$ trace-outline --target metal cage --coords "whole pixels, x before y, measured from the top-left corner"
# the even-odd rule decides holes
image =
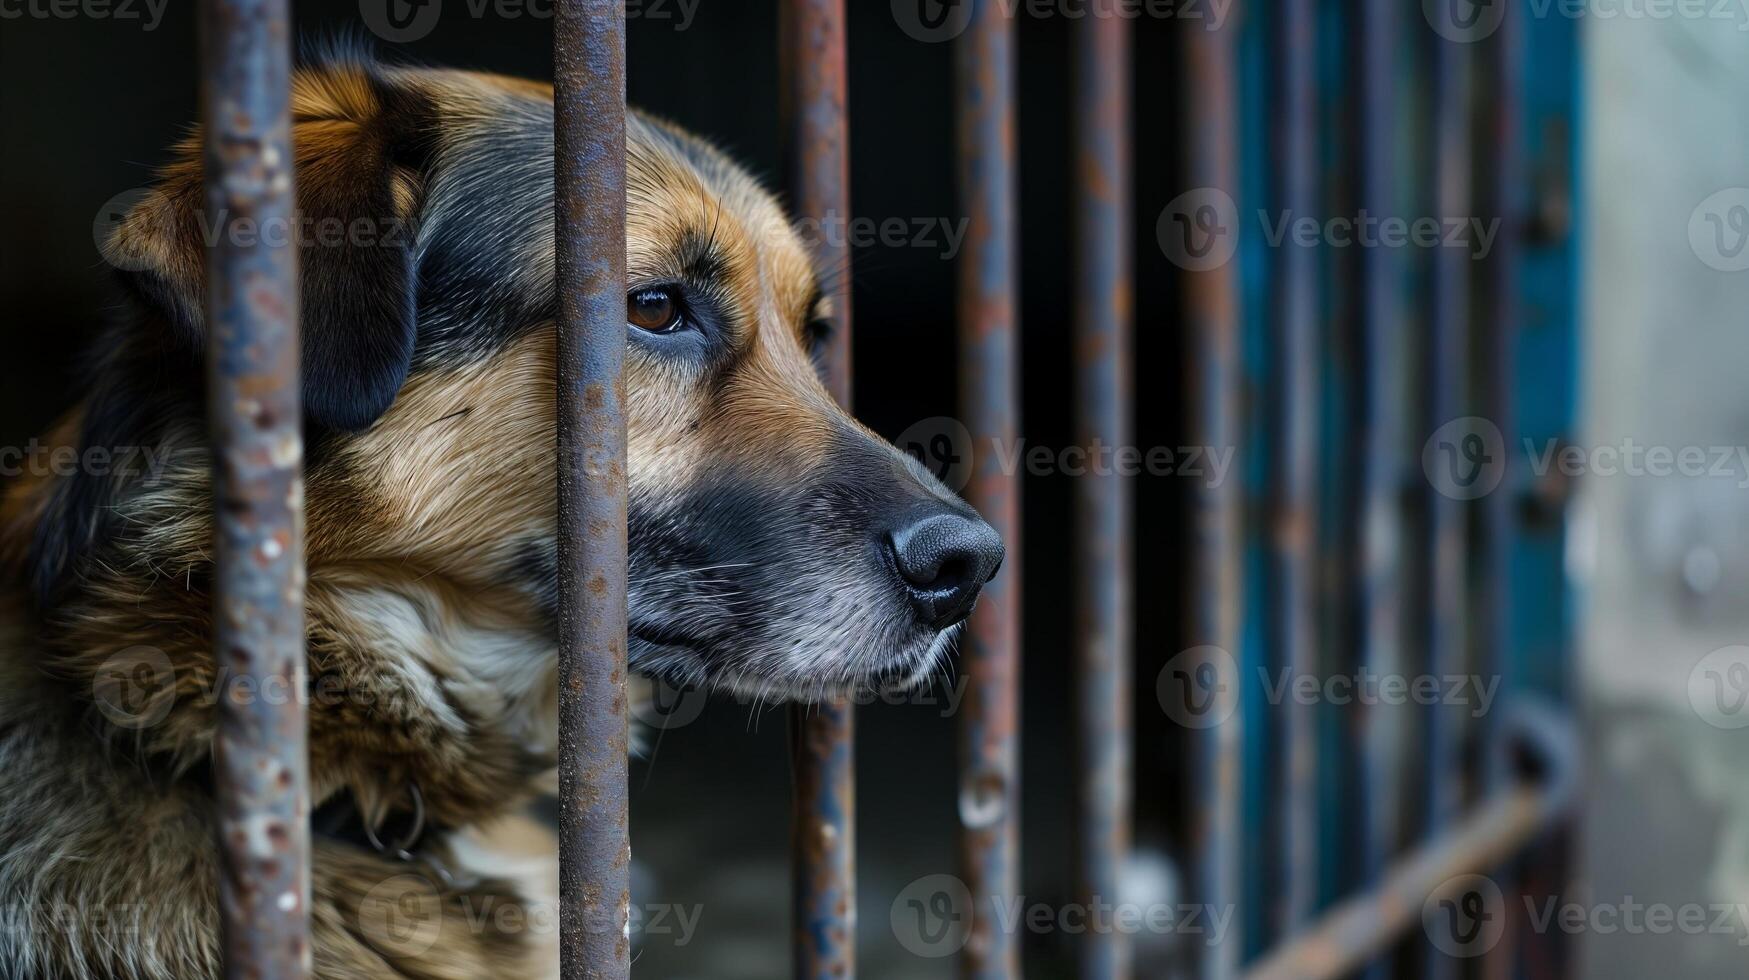
[[[1573,24],[1507,6],[1498,30],[1472,44],[1432,36],[1387,0],[1246,3],[1225,29],[1189,29],[1182,55],[1187,186],[1242,203],[1312,213],[1336,197],[1381,214],[1417,199],[1434,215],[1487,214],[1501,218],[1500,245],[1485,263],[1437,256],[1419,270],[1384,248],[1342,254],[1240,243],[1234,261],[1184,267],[1184,374],[1202,443],[1260,448],[1245,476],[1194,495],[1190,625],[1204,647],[1173,664],[1187,698],[1229,692],[1225,722],[1187,728],[1189,818],[1181,855],[1198,901],[1241,910],[1242,936],[1202,951],[1194,970],[1205,978],[1331,978],[1418,962],[1415,975],[1454,976],[1457,959],[1413,938],[1423,910],[1454,899],[1463,875],[1499,871],[1501,882],[1558,874],[1576,762],[1558,713],[1525,709],[1490,718],[1480,731],[1435,708],[1409,733],[1371,717],[1268,702],[1253,679],[1257,668],[1403,670],[1418,653],[1429,671],[1489,670],[1514,694],[1559,702],[1566,690],[1559,520],[1517,505],[1532,493],[1508,447],[1499,464],[1507,490],[1476,501],[1446,492],[1407,447],[1466,415],[1493,419],[1509,448],[1518,430],[1559,437],[1572,420],[1571,380],[1552,394],[1523,384],[1530,369],[1571,379],[1573,232],[1546,217],[1572,213],[1571,143],[1543,135],[1576,119]],[[626,424],[622,385],[625,285],[625,2],[559,0],[554,21],[561,623],[561,916],[564,977],[623,978],[631,973],[626,684]],[[296,281],[291,248],[220,234],[209,258],[210,392],[217,527],[216,647],[223,669],[305,684]],[[1133,439],[1132,40],[1117,0],[1073,25],[1076,439],[1120,446]],[[1017,436],[1019,333],[1015,26],[1009,4],[968,0],[967,27],[956,43],[961,199],[971,224],[959,276],[962,415],[978,446]],[[308,780],[302,700],[220,705],[215,766],[227,974],[286,980],[310,973]],[[1020,977],[1019,937],[1000,928],[992,903],[1019,894],[1020,484],[991,457],[976,456],[969,498],[1009,543],[1010,564],[974,613],[964,659],[971,685],[961,720],[961,873],[974,902],[963,976]],[[1132,842],[1132,490],[1116,475],[1082,478],[1074,495],[1079,889],[1082,901],[1116,894]],[[289,0],[203,0],[207,191],[211,211],[237,220],[287,218],[292,206]],[[852,707],[833,703],[794,716],[794,976],[853,977],[856,939]],[[781,28],[789,190],[801,216],[849,215],[845,0],[782,0]],[[1562,976],[1566,959],[1553,938],[1509,931],[1488,954],[1489,975]],[[1135,972],[1125,935],[1098,930],[1080,940],[1079,976],[1112,980]],[[850,402],[849,276],[838,275],[836,338],[822,369],[835,397]],[[1424,785],[1407,785],[1392,753],[1411,735],[1423,749]],[[1393,136],[1411,122],[1427,135],[1420,154],[1394,154]],[[820,245],[823,268],[847,269],[847,247]],[[1481,762],[1465,765],[1465,744],[1486,746]],[[1426,55],[1408,72],[1400,47]],[[1349,806],[1327,788],[1353,787]]]

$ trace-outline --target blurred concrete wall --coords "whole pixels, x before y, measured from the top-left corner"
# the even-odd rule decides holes
[[[1579,630],[1593,780],[1586,820],[1581,901],[1590,915],[1579,942],[1584,976],[1599,978],[1743,978],[1749,971],[1749,832],[1749,649],[1729,649],[1749,642],[1749,451],[1749,380],[1749,143],[1749,9],[1735,0],[1700,17],[1589,19],[1585,27],[1587,93],[1584,390],[1581,446],[1592,458],[1581,484],[1571,562],[1582,591]],[[1708,922],[1698,936],[1675,924],[1662,934],[1632,908],[1660,905]],[[1665,475],[1643,454],[1635,473],[1615,471],[1638,448],[1666,447],[1678,472]]]

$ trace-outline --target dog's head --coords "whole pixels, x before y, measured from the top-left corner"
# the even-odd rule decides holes
[[[809,252],[772,196],[713,147],[661,122],[629,119],[626,397],[629,431],[630,651],[634,667],[686,681],[773,695],[813,695],[925,673],[1003,558],[993,530],[913,461],[847,416],[817,380],[813,359],[832,311]],[[480,596],[522,596],[525,614],[546,624],[555,606],[555,306],[552,112],[548,86],[468,73],[384,67],[343,60],[299,72],[293,97],[300,249],[311,588],[370,563],[411,569]],[[84,441],[116,442],[117,416],[136,426],[180,379],[197,379],[202,337],[203,245],[228,216],[206,214],[194,139],[112,236],[108,254],[127,274],[142,311],[114,360],[155,364],[128,392],[96,392],[83,413]],[[93,491],[63,485],[35,543],[38,588],[51,597],[107,537],[139,533],[126,521],[103,523],[114,507],[88,507]],[[181,546],[159,531],[157,546],[201,552],[210,527],[186,516]],[[199,431],[159,432],[159,442],[198,447]],[[195,494],[184,502],[191,515],[205,506]]]

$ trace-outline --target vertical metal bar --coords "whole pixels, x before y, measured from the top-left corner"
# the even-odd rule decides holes
[[[1406,392],[1399,375],[1401,335],[1395,292],[1398,282],[1391,250],[1379,242],[1361,242],[1358,251],[1358,294],[1364,379],[1362,396],[1361,627],[1361,665],[1375,677],[1401,673],[1401,430]],[[1366,216],[1387,217],[1392,209],[1392,161],[1395,36],[1392,27],[1398,0],[1365,0],[1360,9],[1357,99],[1359,210]],[[1378,881],[1402,837],[1398,816],[1404,796],[1401,791],[1402,712],[1377,704],[1357,707],[1362,743],[1362,862],[1368,882]],[[1389,957],[1384,955],[1369,971],[1369,976],[1388,977]]]
[[[1578,254],[1584,211],[1576,205],[1582,174],[1575,148],[1584,144],[1580,45],[1584,27],[1572,19],[1525,17],[1516,25],[1519,122],[1516,155],[1521,176],[1520,239],[1514,290],[1520,315],[1513,379],[1516,394],[1511,419],[1516,447],[1572,442],[1577,388]],[[1548,479],[1526,473],[1517,489],[1512,545],[1511,683],[1513,692],[1570,707],[1573,693],[1571,669],[1573,598],[1565,570],[1569,483],[1553,473]],[[1560,895],[1572,876],[1572,844],[1579,815],[1574,813],[1521,867],[1521,894],[1538,902]],[[1557,930],[1523,930],[1520,975],[1559,978],[1577,972],[1576,946]]]
[[[784,77],[781,95],[788,134],[788,182],[798,217],[829,218],[836,224],[848,221],[850,204],[846,13],[844,0],[783,0],[780,27]],[[822,232],[813,244],[816,265],[832,303],[832,334],[823,351],[821,377],[840,404],[850,406],[852,390],[850,249],[844,237]]]
[[[1240,899],[1240,793],[1243,710],[1236,710],[1226,721],[1193,734],[1195,798],[1190,852],[1196,865],[1196,900],[1223,914],[1235,913]],[[1230,261],[1211,269],[1186,273],[1187,307],[1192,354],[1189,362],[1197,440],[1219,452],[1235,445],[1239,430],[1239,314],[1236,275]],[[1189,30],[1186,54],[1189,104],[1188,173],[1192,187],[1217,189],[1230,196],[1237,183],[1235,118],[1238,106],[1234,62],[1234,18],[1221,28]],[[1241,546],[1238,530],[1243,486],[1234,478],[1215,485],[1199,484],[1195,505],[1192,581],[1199,587],[1192,614],[1193,636],[1197,644],[1232,653],[1239,643]],[[1204,947],[1201,973],[1210,980],[1236,977],[1244,941],[1231,930],[1222,943]],[[1238,691],[1240,679],[1235,676],[1216,676],[1206,691]],[[1197,670],[1232,671],[1233,657],[1209,657]]]
[[[1317,256],[1312,250],[1290,244],[1279,253],[1271,298],[1275,385],[1270,452],[1278,475],[1270,500],[1270,539],[1277,650],[1272,662],[1296,677],[1319,677],[1313,594],[1315,526],[1317,518],[1317,424],[1319,401],[1317,359]],[[1271,128],[1273,167],[1276,182],[1274,206],[1288,215],[1316,214],[1315,63],[1315,20],[1312,0],[1283,0],[1274,19],[1275,72]],[[1317,907],[1318,854],[1316,717],[1311,705],[1289,697],[1281,706],[1279,854],[1284,869],[1277,934],[1291,935],[1307,924]]]
[[[1518,18],[1509,4],[1498,30],[1487,46],[1483,61],[1491,78],[1485,149],[1489,209],[1501,223],[1486,271],[1486,314],[1475,337],[1477,397],[1484,414],[1500,429],[1507,458],[1501,484],[1483,499],[1481,513],[1483,555],[1479,575],[1478,629],[1482,668],[1493,676],[1503,675],[1509,663],[1506,655],[1512,641],[1508,613],[1512,530],[1515,468],[1510,465],[1514,441],[1514,356],[1518,329],[1517,268],[1522,230],[1524,178],[1519,161],[1520,128],[1522,124],[1521,65],[1518,59]]]
[[[1013,24],[1000,0],[974,0],[968,28],[956,42],[956,89],[960,199],[970,222],[959,270],[958,309],[962,413],[974,443],[974,468],[967,497],[1006,542],[1007,558],[1003,573],[986,586],[969,624],[964,659],[969,685],[961,715],[961,764],[958,807],[961,826],[962,871],[973,901],[973,922],[961,963],[961,976],[983,980],[1020,977],[1017,933],[1002,927],[998,909],[1019,896],[1019,610],[1021,571],[1018,475],[1003,469],[999,449],[1015,445],[1018,416],[1018,314]]]
[[[814,980],[846,980],[855,976],[855,824],[853,704],[826,700],[815,707],[793,706],[790,717],[794,793],[792,819],[793,977]],[[782,100],[789,142],[788,180],[798,217],[816,219],[819,228],[834,228],[850,216],[847,104],[845,0],[784,0],[780,15],[780,49],[783,62]],[[848,409],[852,397],[850,252],[846,241],[823,232],[813,244],[816,267],[830,297],[833,329],[821,355],[820,374],[835,398]]]
[[[1076,208],[1075,355],[1077,440],[1083,446],[1121,447],[1131,443],[1133,407],[1131,374],[1133,284],[1131,235],[1130,32],[1128,19],[1116,16],[1115,0],[1102,0],[1100,7],[1074,27],[1074,71]],[[1131,622],[1131,488],[1124,476],[1107,471],[1084,474],[1075,484],[1076,671],[1078,683],[1079,892],[1087,909],[1121,902],[1120,877],[1131,846],[1132,637]],[[1132,966],[1128,936],[1108,923],[1086,932],[1078,952],[1082,980],[1128,980]]]
[[[1361,452],[1356,421],[1359,385],[1357,362],[1355,277],[1349,274],[1354,250],[1325,247],[1319,251],[1321,385],[1318,552],[1319,664],[1324,671],[1351,672],[1358,638],[1358,530],[1361,492],[1354,463]],[[1354,107],[1355,14],[1351,0],[1317,0],[1318,101],[1320,122],[1320,204],[1331,214],[1353,214],[1354,147],[1347,134]],[[1355,869],[1357,762],[1360,754],[1348,729],[1348,714],[1339,707],[1322,702],[1314,711],[1319,733],[1319,820],[1318,905],[1326,907],[1362,883]]]
[[[1241,235],[1233,259],[1239,272],[1241,398],[1256,409],[1245,411],[1238,422],[1237,445],[1256,449],[1241,454],[1243,514],[1256,516],[1241,523],[1241,591],[1254,599],[1242,607],[1236,666],[1241,683],[1238,708],[1245,720],[1239,793],[1241,801],[1239,893],[1260,898],[1241,907],[1242,963],[1261,955],[1278,939],[1275,927],[1281,904],[1274,898],[1284,892],[1274,835],[1281,809],[1278,793],[1282,772],[1278,720],[1271,706],[1271,673],[1279,642],[1273,602],[1273,531],[1269,517],[1282,467],[1271,449],[1278,441],[1272,397],[1278,390],[1278,349],[1272,338],[1277,251],[1268,235]],[[1239,100],[1238,143],[1238,187],[1235,205],[1239,214],[1277,213],[1275,160],[1269,151],[1275,103],[1272,87],[1277,17],[1246,16],[1238,33],[1235,63]]]
[[[225,233],[209,246],[206,307],[209,327],[208,409],[214,452],[215,582],[213,650],[220,674],[253,679],[256,688],[301,692],[305,685],[303,467],[295,242]],[[219,699],[214,759],[221,870],[219,888],[226,976],[287,980],[310,975],[307,720],[302,698]],[[201,9],[206,211],[235,222],[292,227],[294,204],[290,111],[290,28],[286,0],[206,0]]]
[[[1526,18],[1516,27],[1520,121],[1517,138],[1521,226],[1515,293],[1523,315],[1517,353],[1515,427],[1521,456],[1527,444],[1571,443],[1577,402],[1577,347],[1578,245],[1584,212],[1576,203],[1583,172],[1577,162],[1577,147],[1583,144],[1581,26],[1571,18]],[[1573,484],[1554,475],[1524,474],[1514,548],[1513,679],[1519,689],[1556,703],[1568,703],[1572,694],[1570,670],[1572,598],[1565,570],[1566,509]]]
[[[1435,678],[1468,674],[1464,648],[1466,572],[1463,504],[1430,478],[1423,486],[1427,504],[1431,573],[1428,581],[1427,672]],[[1423,437],[1462,416],[1468,379],[1469,255],[1458,249],[1434,249],[1429,316],[1431,338],[1424,369],[1428,382]],[[1471,144],[1468,91],[1468,46],[1436,35],[1432,43],[1433,176],[1435,215],[1446,221],[1470,214]],[[1444,831],[1464,806],[1462,718],[1452,708],[1436,699],[1427,709],[1425,773],[1424,832],[1429,838]],[[1430,946],[1425,950],[1424,975],[1432,980],[1451,975],[1451,959]]]
[[[791,745],[794,792],[792,819],[792,976],[800,978],[854,978],[855,974],[856,907],[855,902],[854,740],[853,705],[844,701],[824,702],[811,711],[801,707],[791,708]]]
[[[557,362],[560,631],[560,821],[561,973],[568,980],[622,980],[630,976],[627,667],[627,458],[623,376],[626,288],[626,201],[625,10],[623,0],[560,0],[554,11],[556,257],[559,305]]]
[[[1523,114],[1520,12],[1509,3],[1483,57],[1490,80],[1489,140],[1485,145],[1489,209],[1500,223],[1487,271],[1487,316],[1478,323],[1475,349],[1477,394],[1482,415],[1492,421],[1500,433],[1504,467],[1499,485],[1481,500],[1477,590],[1477,670],[1482,677],[1500,679],[1503,690],[1513,691],[1511,607],[1512,556],[1516,524],[1514,505],[1519,492],[1513,458],[1516,442],[1515,358],[1519,327],[1517,264],[1520,256],[1526,183],[1521,165],[1520,144]],[[1504,978],[1514,974],[1518,943],[1517,916],[1509,917],[1506,935],[1484,963],[1484,976]],[[1483,776],[1491,788],[1503,786],[1511,777],[1494,759]],[[1543,943],[1557,944],[1556,930],[1544,930]],[[1497,715],[1484,721],[1491,732],[1499,726]]]

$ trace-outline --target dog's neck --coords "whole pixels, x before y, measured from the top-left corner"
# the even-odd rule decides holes
[[[527,798],[539,776],[552,767],[556,730],[556,656],[550,632],[531,599],[515,589],[482,587],[406,561],[324,562],[309,569],[308,603],[309,675],[301,692],[310,715],[310,770],[314,803],[348,792],[372,820],[407,806],[415,786],[431,821],[452,827],[477,822]],[[5,509],[0,551],[12,614],[32,619],[33,650],[0,651],[0,657],[35,663],[81,711],[84,731],[175,780],[200,773],[210,755],[218,697],[287,697],[280,685],[220,673],[211,654],[211,569],[200,550],[141,555],[140,548],[203,537],[205,518],[183,510],[160,526],[140,527],[107,544],[64,595],[37,613],[27,613],[25,578],[10,557],[22,552],[16,539],[45,508],[28,498],[51,488],[13,487]],[[204,487],[175,489],[186,502],[205,498]],[[184,479],[199,466],[182,466],[169,479]],[[160,513],[153,504],[130,517]],[[122,692],[127,703],[107,703]]]

